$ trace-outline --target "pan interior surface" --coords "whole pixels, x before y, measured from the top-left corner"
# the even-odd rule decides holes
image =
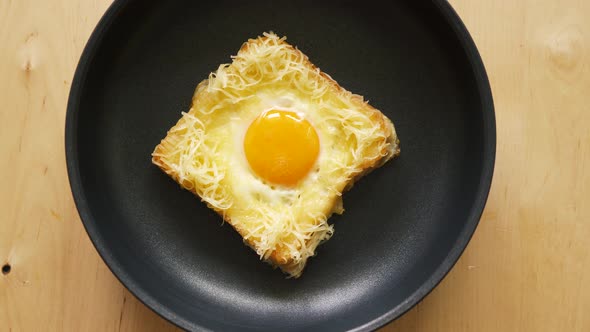
[[[114,273],[136,296],[161,315],[184,328],[222,330],[342,330],[375,328],[401,315],[430,291],[451,268],[476,228],[489,189],[495,150],[495,130],[489,87],[478,54],[451,8],[439,1],[395,1],[389,4],[376,1],[220,1],[206,2],[180,1],[118,1],[110,8],[90,40],[78,68],[69,101],[66,134],[66,147],[71,185],[80,214],[93,243]],[[228,63],[244,41],[268,31],[283,35],[343,87],[362,96],[394,122],[401,142],[401,155],[359,181],[344,197],[345,214],[330,218],[336,229],[332,239],[319,247],[317,257],[311,258],[301,279],[290,279],[260,261],[257,255],[243,244],[241,237],[215,213],[151,164],[151,151],[188,108],[196,85],[221,63]]]

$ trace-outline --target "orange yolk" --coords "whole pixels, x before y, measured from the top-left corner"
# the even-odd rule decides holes
[[[252,170],[261,178],[271,183],[287,186],[293,186],[303,179],[314,165],[319,153],[319,138],[313,126],[307,121],[294,112],[279,110],[271,110],[262,114],[249,126],[244,139],[244,147],[245,155]]]

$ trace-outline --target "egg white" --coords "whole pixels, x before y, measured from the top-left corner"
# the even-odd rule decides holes
[[[324,140],[313,124],[317,121],[312,114],[313,106],[303,100],[292,93],[269,92],[259,93],[255,99],[240,108],[240,112],[230,117],[229,131],[233,136],[231,157],[228,161],[232,186],[237,193],[252,204],[263,202],[274,204],[282,204],[293,205],[297,198],[304,189],[318,180],[319,174],[318,170],[322,160],[323,154],[322,144]],[[303,119],[310,123],[318,135],[320,147],[318,156],[314,166],[295,186],[283,186],[269,183],[257,176],[248,163],[244,150],[244,138],[249,127],[256,118],[270,110],[282,110],[296,113]]]

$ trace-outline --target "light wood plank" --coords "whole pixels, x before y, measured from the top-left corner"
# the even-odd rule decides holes
[[[480,226],[465,253],[452,271],[426,299],[400,319],[385,327],[383,331],[590,331],[590,249],[590,186],[590,20],[590,2],[583,0],[552,1],[548,0],[498,1],[451,0],[453,5],[464,20],[478,46],[489,74],[496,106],[498,134],[497,163],[491,194]],[[63,142],[65,109],[72,76],[80,54],[93,28],[110,3],[106,0],[83,1],[63,0],[2,0],[0,4],[0,99],[2,103],[0,110],[0,210],[0,265],[10,263],[11,272],[0,276],[0,330],[25,331],[45,330],[52,331],[171,331],[176,329],[140,303],[116,279],[98,256],[83,229],[73,203],[67,180]]]

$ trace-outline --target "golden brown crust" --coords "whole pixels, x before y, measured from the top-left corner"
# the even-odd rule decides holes
[[[287,46],[293,52],[303,59],[304,64],[317,73],[317,79],[327,81],[334,93],[340,93],[349,95],[352,102],[357,106],[359,111],[365,114],[373,121],[379,125],[384,137],[382,143],[387,142],[388,144],[377,144],[384,148],[377,153],[379,157],[365,161],[358,169],[358,173],[348,181],[342,184],[342,188],[338,188],[340,192],[350,189],[355,182],[372,170],[379,167],[400,153],[399,144],[393,123],[379,111],[363,101],[363,97],[351,93],[346,90],[327,74],[322,71],[309,61],[308,57],[296,48],[281,40],[280,42]],[[155,149],[152,155],[152,162],[179,183],[179,177],[161,156],[166,154],[173,147],[173,143],[176,139],[173,132],[176,127],[183,124],[184,116],[169,130],[167,135]],[[282,271],[295,277],[300,275],[295,273],[299,267],[290,255],[287,249],[279,246],[269,256],[267,261],[273,265],[279,267]],[[223,211],[210,206],[214,210],[242,236],[246,244],[256,250],[254,242],[245,238],[247,232],[234,225],[231,221],[230,216],[225,215]],[[336,196],[323,212],[329,218],[332,213],[342,213],[341,196]],[[199,100],[206,97],[202,92],[208,80],[204,80],[196,87],[191,107],[195,107]],[[247,52],[251,46],[257,43],[262,44],[268,37],[265,36],[249,40],[241,46],[239,52]],[[191,192],[199,197],[197,190],[193,188]]]

